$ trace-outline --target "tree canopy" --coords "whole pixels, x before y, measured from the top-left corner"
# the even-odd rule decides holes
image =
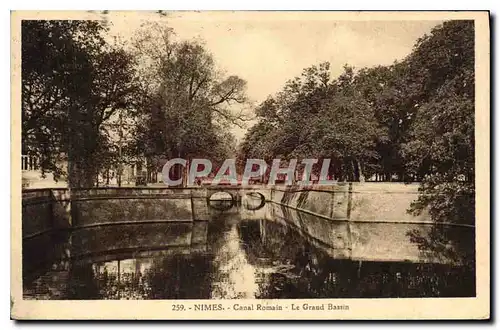
[[[304,69],[300,76],[289,80],[278,93],[270,96],[254,110],[258,121],[248,131],[238,147],[228,127],[241,124],[249,119],[248,114],[234,111],[234,105],[247,104],[246,81],[235,75],[223,73],[216,65],[213,57],[200,40],[178,40],[170,28],[156,24],[145,26],[134,37],[131,48],[107,38],[107,26],[100,21],[22,21],[22,153],[39,157],[42,171],[68,176],[72,187],[90,187],[95,185],[99,170],[124,163],[124,155],[133,161],[145,158],[151,168],[158,168],[163,159],[208,157],[215,163],[236,155],[240,161],[250,158],[260,158],[269,162],[274,158],[289,160],[295,158],[332,159],[330,175],[341,181],[361,181],[367,179],[421,183],[420,196],[409,211],[417,213],[428,210],[437,222],[453,222],[465,225],[474,224],[475,161],[474,110],[474,25],[472,21],[446,21],[417,41],[411,53],[404,59],[391,65],[357,69],[347,65],[338,77],[331,77],[330,63],[324,62]],[[127,117],[131,139],[117,147],[112,127],[123,131],[122,117]]]
[[[239,158],[331,158],[333,163],[332,174],[339,180],[357,181],[361,178],[376,175],[380,181],[421,181],[428,175],[436,171],[439,163],[448,174],[453,166],[455,175],[463,174],[471,181],[470,170],[460,173],[466,168],[473,169],[473,143],[474,65],[474,23],[467,21],[450,21],[439,26],[417,41],[411,54],[401,61],[388,66],[356,69],[346,65],[342,74],[333,80],[330,76],[330,64],[326,62],[304,69],[302,75],[288,81],[280,92],[270,97],[256,109],[258,120],[256,125],[248,131],[239,151]],[[440,137],[447,138],[446,131],[459,146],[454,150],[441,149],[442,155],[430,149],[438,147]],[[449,163],[443,162],[446,156]]]
[[[145,26],[136,35],[132,48],[110,39],[107,26],[102,21],[22,21],[22,138],[23,154],[37,156],[42,173],[53,172],[56,178],[65,175],[72,187],[90,187],[95,185],[100,171],[113,167],[120,169],[123,163],[136,161],[145,157],[151,167],[157,166],[160,158],[209,156],[220,160],[235,153],[234,138],[226,129],[229,124],[240,124],[248,118],[242,113],[235,113],[231,108],[232,104],[246,103],[246,81],[234,75],[225,76],[217,69],[210,53],[197,41],[173,41],[173,30],[159,25]],[[133,138],[125,141],[121,138],[126,130]]]
[[[218,162],[234,155],[234,139],[227,129],[231,124],[240,124],[248,118],[242,113],[234,113],[230,105],[247,103],[245,92],[247,82],[234,75],[225,76],[217,69],[212,56],[199,41],[175,41],[173,30],[157,24],[150,24],[136,35],[134,41],[134,52],[141,64],[139,69],[146,97],[140,111],[140,120],[136,130],[135,145],[131,146],[136,154],[142,154],[150,160],[152,166],[157,166],[160,159],[208,157]]]
[[[328,62],[304,69],[302,75],[287,82],[281,91],[265,100],[256,110],[258,118],[256,125],[249,129],[239,149],[239,159],[262,158],[268,161],[273,158],[332,158],[331,174],[340,181],[359,181],[369,177],[384,181],[420,182],[420,195],[408,211],[415,214],[428,211],[436,223],[453,223],[472,227],[475,222],[475,190],[474,81],[474,23],[470,21],[447,21],[417,41],[411,53],[401,61],[388,66],[357,69],[347,66],[339,77],[331,79]],[[408,234],[420,245],[453,255],[456,251],[466,251],[473,255],[474,247],[454,248],[467,240],[460,239],[460,231],[442,225],[433,227],[430,240],[416,230]],[[456,257],[462,260],[475,260],[464,255]]]
[[[136,80],[133,58],[120,47],[107,42],[104,37],[106,28],[100,21],[22,21],[22,89],[23,153],[38,156],[42,172],[53,172],[56,176],[67,175],[72,186],[92,186],[98,171],[110,154],[110,138],[103,125],[117,111],[132,111],[138,86]],[[63,168],[66,161],[69,168]]]

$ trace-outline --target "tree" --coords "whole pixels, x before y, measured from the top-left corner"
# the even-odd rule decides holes
[[[416,111],[410,91],[408,87],[404,82],[406,67],[404,61],[387,67],[381,66],[370,68],[364,68],[359,71],[354,78],[353,84],[353,88],[358,97],[366,101],[370,108],[378,125],[383,132],[376,137],[376,155],[370,162],[373,172],[384,181],[389,181],[393,179],[393,175],[397,174],[400,180],[404,179],[405,175],[404,168],[404,162],[401,155],[400,147],[406,136],[409,127]]]
[[[80,84],[80,79],[85,77],[84,71],[89,65],[86,52],[92,48],[102,28],[98,23],[91,21],[40,21],[28,20],[22,22],[22,153],[36,156],[40,161],[40,165],[43,175],[46,171],[53,172],[56,178],[64,173],[61,164],[64,160],[68,146],[64,138],[64,127],[67,123],[68,113],[68,108],[72,103],[72,99]]]
[[[346,66],[343,74],[333,81],[330,77],[328,62],[305,69],[301,76],[287,82],[283,90],[274,97],[270,97],[255,110],[260,121],[247,134],[241,147],[240,157],[264,158],[269,162],[272,158],[297,159],[314,158],[321,160],[325,158],[332,159],[333,167],[332,174],[340,180],[359,180],[363,175],[363,170],[372,170],[372,158],[377,158],[374,141],[384,133],[375,120],[373,108],[355,89],[355,73],[352,67]],[[319,174],[320,167],[312,169],[315,174]]]
[[[58,175],[64,174],[63,162],[67,161],[69,182],[71,186],[90,187],[94,185],[96,175],[109,145],[104,134],[102,124],[118,111],[132,108],[135,93],[137,89],[131,56],[118,46],[107,44],[102,34],[107,30],[99,21],[24,21],[23,26],[22,76],[23,94],[23,152],[32,153],[40,157],[42,172],[51,171]]]
[[[221,129],[233,124],[240,125],[248,119],[243,112],[234,113],[232,106],[236,104],[243,104],[247,102],[245,94],[246,81],[234,75],[226,77],[217,70],[213,58],[199,41],[175,41],[172,29],[154,24],[140,31],[135,39],[135,54],[140,64],[138,69],[141,74],[143,86],[147,96],[141,108],[141,121],[137,130],[137,150],[143,150],[146,157],[154,164],[159,159],[207,157],[221,157],[220,152],[225,149],[221,147],[228,134],[221,134]]]
[[[411,212],[418,214],[428,209],[432,218],[437,223],[448,222],[461,225],[475,225],[475,189],[474,82],[474,26],[472,21],[450,21],[433,30],[430,35],[419,40],[414,52],[410,57],[411,65],[420,67],[422,75],[427,78],[422,81],[422,88],[425,97],[419,108],[412,126],[408,141],[402,146],[408,170],[421,178],[420,196],[412,205]],[[412,238],[421,244],[442,250],[446,250],[460,260],[474,260],[474,245],[470,246],[470,240],[458,239],[450,227],[439,226],[435,228],[431,242],[412,232]]]
[[[475,168],[474,157],[474,33],[473,22],[463,21],[445,22],[442,27],[433,30],[430,36],[422,37],[411,60],[417,62],[430,81],[424,81],[423,87],[430,95],[421,105],[412,126],[409,141],[403,145],[408,170],[420,177],[423,183],[422,190],[424,194],[415,206],[416,210],[430,205],[435,218],[440,221],[446,220],[458,223],[473,223],[474,172]],[[437,196],[446,191],[446,202]],[[438,206],[439,200],[447,205]],[[439,70],[436,63],[442,63]],[[463,198],[470,201],[465,204]],[[441,74],[435,74],[437,69]]]
[[[111,119],[114,115],[127,116],[134,116],[137,103],[135,97],[139,90],[133,65],[133,57],[120,48],[108,47],[101,50],[92,57],[93,63],[89,85],[82,103],[78,105],[77,113],[78,133],[69,135],[77,138],[84,148],[78,151],[70,164],[78,164],[77,168],[81,173],[72,177],[79,177],[82,181],[75,184],[79,186],[92,186],[99,169],[104,166],[102,154],[110,151],[101,147],[106,146],[105,140],[110,144],[110,137],[106,132],[103,124]],[[74,122],[70,127],[75,127]]]

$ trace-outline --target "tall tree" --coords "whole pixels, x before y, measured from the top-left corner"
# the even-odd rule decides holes
[[[143,82],[143,88],[147,93],[148,97],[142,107],[142,120],[137,132],[137,148],[143,150],[146,157],[154,163],[154,159],[163,158],[174,158],[215,157],[217,153],[224,149],[216,146],[226,143],[224,134],[220,134],[221,128],[234,124],[240,125],[248,118],[241,112],[234,112],[234,105],[247,103],[245,94],[246,82],[237,76],[223,76],[216,67],[213,58],[199,41],[176,41],[171,29],[155,24],[140,31],[135,38],[135,50]]]
[[[256,110],[259,121],[247,134],[240,150],[240,158],[260,156],[268,161],[274,158],[297,159],[312,158],[322,159],[327,158],[332,159],[332,173],[338,180],[360,180],[365,170],[372,170],[372,158],[377,158],[375,147],[376,138],[384,134],[375,120],[373,109],[365,99],[359,96],[355,88],[354,69],[346,66],[342,75],[332,81],[328,62],[304,69],[302,75],[288,82],[280,93],[262,103]],[[313,172],[319,172],[319,168],[314,168]]]
[[[448,221],[464,224],[474,224],[475,161],[474,110],[474,26],[472,21],[450,21],[433,30],[430,35],[420,40],[411,59],[413,65],[419,67],[427,79],[423,81],[423,89],[427,96],[420,106],[412,127],[409,141],[403,145],[408,169],[422,179],[422,195],[414,205],[414,211],[418,212],[425,208],[430,208],[431,213],[437,221]]]
[[[35,21],[27,20],[22,22],[22,152],[39,158],[42,172],[51,171],[57,177],[64,173],[60,164],[64,159],[64,154],[67,150],[67,145],[64,139],[64,127],[67,122],[68,114],[68,108],[72,103],[73,97],[81,82],[85,77],[84,71],[89,65],[87,54],[85,48],[89,49],[94,43],[102,28],[98,23],[91,21]],[[77,39],[76,35],[85,36]]]
[[[117,111],[131,108],[136,88],[132,57],[120,48],[106,42],[103,35],[107,28],[100,21],[24,21],[22,29],[23,38],[22,53],[22,74],[23,152],[36,155],[40,158],[42,171],[51,171],[56,175],[67,174],[71,186],[93,186],[98,169],[102,164],[102,154],[108,146],[102,124],[106,121]],[[67,161],[68,165],[67,173],[65,173],[63,164]]]

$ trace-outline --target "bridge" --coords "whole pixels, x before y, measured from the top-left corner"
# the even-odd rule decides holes
[[[104,253],[106,249],[128,250],[135,251],[161,247],[166,241],[176,246],[188,246],[196,250],[205,245],[209,223],[223,216],[243,220],[263,220],[291,228],[335,259],[430,262],[446,263],[455,262],[448,257],[435,251],[424,251],[408,233],[419,233],[421,240],[430,236],[436,225],[426,213],[416,217],[405,212],[417,195],[417,186],[397,184],[365,184],[345,184],[317,189],[298,187],[232,187],[228,186],[184,188],[143,187],[139,188],[49,189],[23,190],[22,213],[23,257],[26,268],[34,267],[34,261],[47,259],[54,235],[84,231],[92,231],[92,241],[73,239],[71,257],[81,257],[94,252]],[[440,223],[440,226],[452,226],[460,239],[473,241],[474,227]],[[137,231],[137,225],[159,229],[142,233]],[[114,244],[102,247],[104,241],[114,241]],[[176,238],[178,233],[184,233],[181,238]],[[171,237],[171,229],[177,233]],[[116,226],[121,226],[119,231],[115,230]]]

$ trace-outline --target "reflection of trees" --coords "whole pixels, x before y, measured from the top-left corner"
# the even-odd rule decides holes
[[[417,270],[423,273],[419,280],[422,282],[432,281],[438,285],[432,285],[428,283],[420,283],[432,290],[433,295],[443,296],[471,296],[475,295],[475,234],[474,228],[466,227],[448,226],[435,224],[431,227],[430,232],[426,234],[418,230],[409,231],[407,234],[411,242],[417,244],[419,251],[424,259],[455,265],[447,268],[445,265],[436,266],[440,268],[439,272],[419,269]]]
[[[408,263],[397,262],[393,263],[367,262],[361,267],[360,282],[356,287],[359,297],[441,297],[472,296],[475,294],[474,283],[474,274],[460,267],[451,267],[447,265],[439,264],[430,264]]]
[[[132,271],[122,271],[118,268],[118,272],[105,271],[99,275],[100,291],[103,297],[109,299],[186,299],[203,298],[207,296],[206,291],[209,286],[208,275],[206,269],[208,263],[203,256],[177,255],[173,255],[160,258],[150,259],[148,267],[141,269],[135,258],[137,268]]]
[[[427,260],[433,260],[441,262],[451,263],[457,265],[462,265],[474,271],[475,265],[475,249],[474,228],[440,225],[437,224],[432,226],[428,234],[418,230],[409,231],[407,234],[411,242],[417,244],[423,258]]]
[[[144,275],[144,281],[149,283],[150,288],[148,299],[200,299],[209,298],[211,286],[209,269],[210,267],[210,259],[205,255],[174,255],[159,259],[155,259],[151,267]]]
[[[55,268],[35,287],[25,289],[28,295],[41,293],[51,299],[205,299],[214,296],[226,298],[236,297],[275,298],[394,297],[432,297],[473,296],[475,292],[475,281],[473,265],[463,265],[458,262],[454,265],[399,262],[374,262],[335,259],[330,253],[335,235],[321,235],[322,239],[308,234],[318,232],[310,229],[318,220],[301,217],[300,229],[291,224],[265,220],[241,220],[231,215],[221,216],[209,224],[207,238],[211,251],[207,254],[195,252],[190,249],[168,249],[149,254],[144,258],[131,258],[97,263],[83,261],[66,262]],[[451,260],[474,260],[466,253],[474,253],[474,245],[467,245],[473,234],[468,228],[441,228],[435,226],[426,237],[416,233],[414,238],[424,251],[441,255]],[[450,241],[460,242],[470,248],[463,250],[455,250]],[[60,267],[62,271],[58,280],[54,280],[54,273]],[[62,243],[60,251],[66,251]],[[58,290],[59,283],[65,283]]]
[[[105,263],[101,265],[97,264],[94,264],[94,272],[99,284],[99,293],[102,299],[144,299],[148,296],[149,288],[148,284],[145,281],[140,267],[144,265],[147,267],[149,263],[149,259],[127,259],[125,260],[118,260]]]
[[[314,249],[306,239],[293,229],[273,222],[265,222],[250,221],[241,223],[240,230],[243,247],[251,264],[258,265],[265,278],[260,285],[261,298],[270,296],[275,297],[290,297],[291,294],[297,297],[303,297],[314,296],[315,287],[317,283],[327,276],[320,264],[325,257],[325,253]],[[265,235],[262,235],[260,226],[265,226]]]
[[[214,278],[213,289],[211,293],[211,298],[216,299],[253,299],[258,295],[260,279],[257,276],[256,268],[248,262],[246,255],[240,243],[238,227],[236,223],[232,223],[229,229],[223,233],[213,261]]]
[[[83,263],[83,264],[78,263],[74,263],[71,268],[70,273],[69,280],[70,286],[68,292],[68,298],[76,300],[101,299],[101,295],[99,291],[99,285],[98,280],[95,276],[92,264]]]
[[[258,283],[260,280],[256,275],[255,268],[252,263],[249,263],[246,255],[242,248],[241,243],[239,238],[240,234],[238,226],[239,218],[229,214],[218,214],[210,224],[208,231],[208,242],[214,257],[211,263],[212,283],[210,297],[216,299],[250,299],[255,298],[259,290]]]
[[[29,240],[23,240],[23,253],[22,257],[23,265],[22,269],[23,271],[23,299],[64,299],[67,294],[67,279],[70,269],[70,256],[69,234],[64,231],[56,231],[48,234],[39,236]]]
[[[264,274],[264,279],[260,285],[261,298],[287,298],[384,297],[472,296],[475,292],[474,285],[475,281],[474,272],[468,268],[439,264],[426,264],[403,262],[379,262],[343,260],[334,259],[312,242],[310,238],[301,234],[293,227],[270,221],[249,221],[240,223],[241,240],[249,262],[258,266],[259,271]],[[463,238],[465,231],[453,234]],[[265,225],[265,230],[259,227]]]
[[[156,258],[116,260],[110,262],[95,264],[86,263],[74,265],[69,280],[71,284],[69,295],[69,299],[201,299],[209,297],[210,289],[210,276],[208,270],[210,261],[203,255],[170,255]]]

